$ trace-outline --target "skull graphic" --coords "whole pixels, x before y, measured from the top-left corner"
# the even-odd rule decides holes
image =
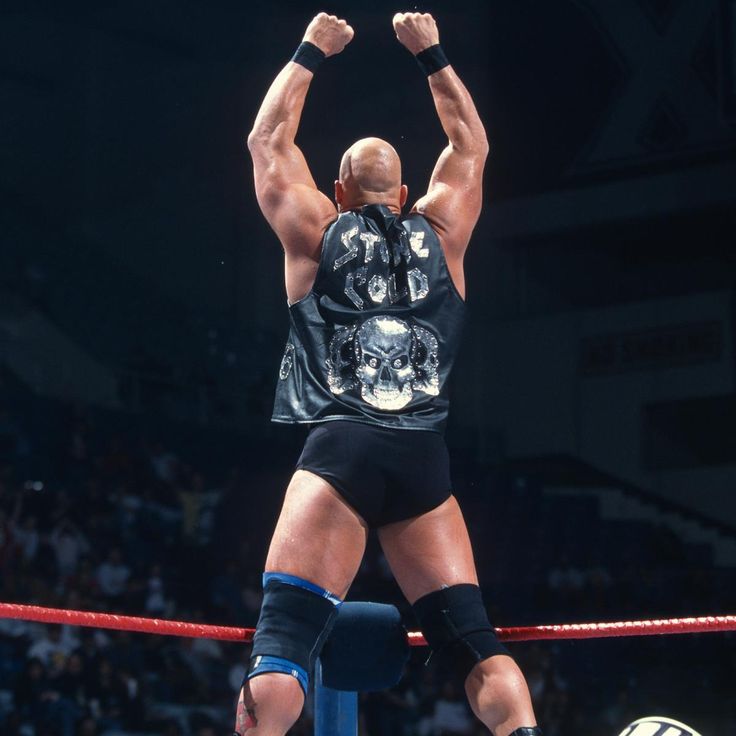
[[[387,411],[403,409],[411,400],[416,390],[433,396],[439,394],[438,339],[427,329],[387,316],[377,316],[368,319],[359,326],[355,325],[338,328],[330,341],[327,361],[327,383],[332,393],[339,395],[359,386],[362,399],[376,408]]]
[[[388,317],[374,317],[365,321],[358,330],[355,338],[356,375],[361,383],[361,396],[368,403],[382,410],[395,410],[403,408],[411,400],[413,392],[411,382],[415,377],[415,371],[411,363],[412,341],[412,331],[406,322]]]

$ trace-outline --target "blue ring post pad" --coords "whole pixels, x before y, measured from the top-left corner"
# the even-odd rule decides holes
[[[256,676],[267,673],[282,673],[295,677],[299,683],[306,697],[309,681],[308,673],[300,666],[284,658],[262,655],[264,656],[257,656],[249,671],[244,678],[244,682]]]

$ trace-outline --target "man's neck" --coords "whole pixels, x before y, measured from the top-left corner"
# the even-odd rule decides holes
[[[367,205],[382,205],[388,208],[394,215],[400,215],[402,211],[400,206],[396,202],[384,201],[374,201],[363,201],[359,203],[353,203],[349,206],[343,206],[341,209],[342,212],[349,211],[358,211]]]

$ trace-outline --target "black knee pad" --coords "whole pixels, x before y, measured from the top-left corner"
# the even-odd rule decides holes
[[[501,654],[509,655],[508,651],[498,640],[486,612],[479,587],[473,584],[458,584],[435,591],[420,598],[414,603],[413,608],[423,634],[434,655],[463,682],[476,664],[492,656]]]
[[[292,675],[297,679],[306,693],[309,675],[332,627],[341,601],[331,594],[308,581],[297,577],[278,573],[265,573],[264,578],[264,597],[254,639],[247,679],[269,672],[281,672]]]
[[[508,736],[543,736],[541,729],[538,727],[520,727],[513,732]]]

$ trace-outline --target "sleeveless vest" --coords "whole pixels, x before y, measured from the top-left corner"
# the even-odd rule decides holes
[[[458,349],[466,306],[451,280],[440,241],[426,219],[415,212],[402,219],[383,205],[367,205],[359,210],[341,213],[325,232],[316,280],[309,294],[289,307],[290,331],[280,368],[272,421],[290,423],[309,423],[345,419],[395,428],[443,431],[448,411],[447,382]]]

